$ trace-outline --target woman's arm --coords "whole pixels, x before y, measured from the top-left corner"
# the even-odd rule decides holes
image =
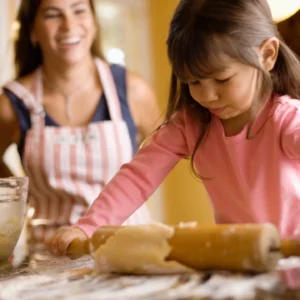
[[[151,134],[160,124],[160,120],[161,114],[153,91],[149,84],[143,79],[137,75],[131,72],[127,72],[127,90],[128,104],[141,141]]]
[[[4,164],[3,157],[5,152],[10,145],[19,141],[20,137],[20,130],[18,121],[17,117],[8,97],[4,94],[1,94],[0,97],[0,177],[8,177],[13,175],[5,163]]]

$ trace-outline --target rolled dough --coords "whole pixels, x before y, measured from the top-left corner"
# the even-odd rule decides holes
[[[148,275],[188,273],[195,272],[194,270],[184,266],[174,261],[165,261],[172,249],[167,241],[174,235],[174,229],[166,225],[156,223],[137,226],[130,226],[119,229],[116,233],[107,240],[105,244],[101,245],[94,253],[95,265],[95,273],[119,273]]]

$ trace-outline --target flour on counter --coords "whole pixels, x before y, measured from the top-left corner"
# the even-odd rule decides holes
[[[300,257],[289,257],[287,258],[283,258],[279,260],[277,267],[277,269],[281,270],[283,269],[287,269],[291,268],[300,267]]]
[[[60,299],[85,300],[99,299],[104,300],[130,300],[134,299],[153,300],[174,300],[204,297],[208,300],[255,300],[255,289],[258,287],[271,290],[277,283],[278,278],[272,274],[261,275],[254,277],[249,277],[236,275],[216,274],[206,281],[203,282],[203,276],[200,274],[170,275],[164,276],[135,276],[97,275],[83,276],[76,280],[70,280],[62,273],[55,276],[47,276],[35,275],[17,278],[17,279],[0,283],[0,299],[7,300],[15,300],[19,299],[32,300]]]

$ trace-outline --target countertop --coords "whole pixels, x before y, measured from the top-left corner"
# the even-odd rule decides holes
[[[28,300],[61,299],[81,299],[88,300],[92,299],[115,300],[120,299],[124,300],[131,299],[156,300],[219,299],[242,300],[263,299],[255,296],[257,287],[267,290],[271,290],[280,283],[280,278],[276,272],[258,275],[250,275],[230,274],[226,272],[202,273],[197,273],[189,275],[155,276],[142,276],[98,275],[88,272],[93,266],[93,258],[87,255],[76,260],[71,260],[66,257],[55,257],[47,253],[34,255],[26,262],[16,269],[6,266],[0,266],[0,299],[24,299]]]

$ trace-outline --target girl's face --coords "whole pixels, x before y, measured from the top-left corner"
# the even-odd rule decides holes
[[[33,26],[31,38],[33,42],[39,45],[43,54],[44,59],[50,60],[51,62],[62,61],[69,63],[75,63],[87,55],[90,55],[90,51],[96,31],[95,20],[91,8],[89,0],[42,0],[38,10],[36,18]]]
[[[221,71],[208,78],[198,79],[190,79],[188,82],[189,90],[192,98],[202,106],[206,108],[213,114],[223,120],[227,120],[243,114],[251,108],[255,95],[257,83],[257,77],[258,71],[253,67],[246,65],[240,63],[228,58],[225,62],[225,68]]]

